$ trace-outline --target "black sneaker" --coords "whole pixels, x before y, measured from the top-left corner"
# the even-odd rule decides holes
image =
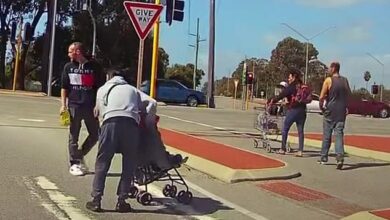
[[[341,170],[343,166],[343,160],[338,160],[340,161],[337,161],[336,169]]]
[[[86,208],[91,211],[96,212],[100,212],[102,211],[101,206],[101,202],[97,200],[93,200],[86,203]]]
[[[124,201],[118,201],[116,205],[116,206],[115,210],[120,213],[124,213],[131,212],[131,208],[130,204],[129,204]]]

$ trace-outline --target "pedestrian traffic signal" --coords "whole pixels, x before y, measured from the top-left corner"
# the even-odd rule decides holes
[[[166,22],[170,25],[171,25],[173,20],[177,21],[181,21],[180,22],[184,20],[184,10],[185,4],[184,0],[167,0],[166,3]]]
[[[246,74],[246,84],[250,84],[249,85],[253,84],[253,82],[254,76],[252,72],[250,72]]]
[[[375,95],[379,94],[379,86],[377,85],[372,85],[372,94]]]

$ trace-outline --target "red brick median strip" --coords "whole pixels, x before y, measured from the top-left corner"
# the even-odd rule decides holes
[[[303,187],[289,182],[268,182],[270,183],[265,183],[258,185],[262,188],[265,189],[274,193],[276,193],[294,200],[301,201],[318,200],[323,199],[332,198],[331,196],[320,192]]]
[[[363,149],[372,150],[381,152],[390,153],[390,137],[369,136],[355,135],[345,135],[344,141],[346,145],[355,147]],[[305,138],[316,140],[322,140],[322,134],[305,134]],[[295,133],[294,136],[298,136]],[[334,142],[334,137],[333,140]]]
[[[308,206],[323,210],[338,216],[338,217],[342,217],[346,216],[362,211],[366,210],[366,209],[357,205],[349,203],[340,199],[324,193],[311,189],[307,188],[291,182],[281,181],[282,182],[270,182],[259,184],[258,187],[279,195],[302,203]]]
[[[382,218],[390,220],[390,209],[385,209],[387,210],[372,211],[370,213]]]
[[[238,149],[222,144],[214,142],[204,139],[192,136],[182,133],[160,128],[160,130],[164,143],[169,146],[173,147],[179,150],[184,151],[199,157],[206,159],[233,169],[255,169],[276,168],[286,166],[283,162],[262,156],[258,154],[252,153]]]

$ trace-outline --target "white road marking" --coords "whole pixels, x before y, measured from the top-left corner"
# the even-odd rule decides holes
[[[36,122],[45,122],[45,120],[39,119],[32,119],[20,118],[17,120],[21,121]]]
[[[59,219],[68,219],[83,220],[87,220],[91,219],[91,218],[83,213],[80,209],[76,208],[73,206],[76,200],[76,198],[69,196],[64,195],[64,194],[59,191],[57,186],[52,182],[45,177],[44,176],[40,176],[35,179],[37,181],[37,185],[47,193],[51,202],[52,202],[52,205],[58,207],[57,209],[61,210],[62,215],[55,214],[55,216]],[[41,205],[45,207],[45,208],[49,205],[46,203]],[[65,214],[67,217],[64,218]],[[58,210],[57,212],[54,213],[58,213]]]
[[[269,220],[263,216],[260,215],[250,211],[240,206],[222,198],[204,189],[197,185],[186,180],[186,182],[189,188],[194,190],[212,199],[220,202],[226,206],[227,206],[233,209],[250,218],[257,220]],[[156,196],[159,197],[166,197],[162,194],[162,190],[152,184],[148,186],[148,190],[151,194]],[[176,205],[175,209],[184,213],[196,213],[196,209],[195,211],[191,206],[186,206],[179,204]],[[214,220],[215,218],[208,216],[193,215],[189,215],[189,217],[190,217],[201,220]]]
[[[28,178],[24,177],[23,176],[23,181],[27,188],[30,192],[30,194],[36,198],[40,201],[42,206],[49,212],[53,214],[57,219],[62,220],[69,220],[69,219],[55,204],[46,202],[45,199],[40,196],[36,189],[32,180]]]
[[[253,219],[258,220],[268,220],[265,217],[250,211],[240,206],[222,198],[204,189],[197,185],[186,180],[188,187],[208,197],[220,202],[225,205]]]
[[[202,123],[192,121],[170,116],[162,114],[160,114],[158,115],[164,117],[179,121],[184,122],[201,126],[211,128],[217,130],[226,132],[239,135],[246,137],[248,137],[250,138],[254,136],[246,134],[243,132],[237,131],[233,131],[233,130],[221,127],[214,126]]]

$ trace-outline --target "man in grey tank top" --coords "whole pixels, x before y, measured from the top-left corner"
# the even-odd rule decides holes
[[[348,81],[345,77],[340,76],[339,72],[340,68],[340,64],[337,61],[330,64],[330,72],[331,76],[326,78],[323,84],[320,96],[320,107],[324,115],[323,122],[323,137],[321,153],[321,157],[318,163],[325,164],[328,160],[328,153],[332,140],[332,134],[334,131],[335,137],[335,148],[337,164],[337,169],[342,169],[344,158],[344,130],[346,118],[348,112],[347,105],[351,92]]]

